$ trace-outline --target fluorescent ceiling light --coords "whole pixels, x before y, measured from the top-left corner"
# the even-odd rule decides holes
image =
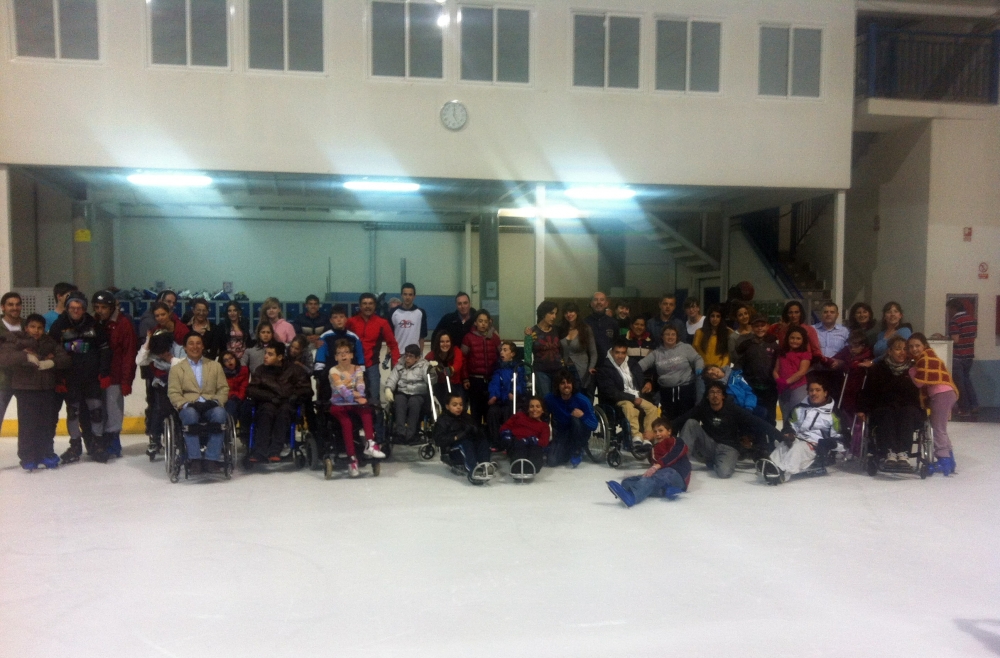
[[[365,192],[415,192],[420,189],[420,185],[415,183],[399,182],[371,181],[348,181],[343,183],[343,187],[349,190]]]
[[[633,198],[637,193],[629,188],[609,186],[580,186],[566,189],[564,195],[570,198],[580,200],[625,200]]]
[[[546,205],[543,214],[546,219],[581,219],[587,215],[571,205],[565,204]],[[538,216],[538,211],[536,207],[532,206],[526,206],[514,208],[503,208],[498,211],[498,217],[519,218],[534,218]]]
[[[140,186],[163,187],[206,187],[212,184],[212,179],[208,176],[200,174],[166,173],[137,173],[127,176],[127,180],[132,184]]]
[[[450,17],[447,13],[443,12],[439,15],[437,21],[437,25],[442,28],[446,28],[450,23]]]

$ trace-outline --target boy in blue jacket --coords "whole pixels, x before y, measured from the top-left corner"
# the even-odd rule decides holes
[[[622,482],[608,481],[607,485],[612,494],[628,507],[632,507],[652,495],[657,495],[672,499],[682,492],[686,491],[690,480],[691,465],[686,444],[675,439],[669,423],[664,418],[657,418],[653,423],[655,442],[653,449],[653,464],[643,475],[627,477]]]
[[[516,372],[516,383],[517,407],[526,411],[527,398],[526,393],[526,378],[523,364],[515,360],[516,346],[512,341],[502,341],[500,348],[500,359],[488,385],[488,409],[486,419],[487,436],[494,450],[502,449],[499,442],[500,427],[514,414],[514,384],[513,379]]]
[[[592,433],[599,425],[592,405],[586,396],[576,391],[573,374],[564,369],[557,372],[552,380],[553,387],[558,393],[549,393],[545,398],[545,405],[551,415],[553,427],[553,434],[547,455],[547,463],[551,468],[568,462],[575,468],[582,462],[582,453]]]

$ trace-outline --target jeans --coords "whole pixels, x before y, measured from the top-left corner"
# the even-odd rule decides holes
[[[549,393],[551,392],[551,375],[538,371],[534,371],[534,395],[543,398]]]
[[[667,467],[660,469],[650,477],[641,476],[633,476],[622,479],[621,485],[635,496],[635,503],[641,502],[651,495],[663,496],[668,486],[684,490],[686,486],[682,477],[672,468]]]
[[[579,418],[572,417],[568,428],[555,427],[551,441],[547,451],[547,463],[551,468],[568,462],[572,456],[580,454],[588,443],[592,432]]]
[[[122,431],[124,415],[124,397],[121,389],[121,385],[110,385],[104,392],[104,401],[105,417],[104,432],[111,434],[119,433]]]
[[[739,450],[729,445],[719,443],[707,435],[698,421],[690,419],[683,426],[680,433],[680,437],[687,446],[693,458],[704,463],[715,471],[716,475],[723,480],[732,476],[739,456]]]
[[[180,410],[179,415],[181,423],[186,426],[201,423],[217,423],[223,426],[228,419],[225,410],[222,406],[217,406],[200,415],[196,410],[190,407],[186,407]],[[210,433],[206,446],[204,458],[209,461],[223,462],[222,455],[224,433]],[[200,437],[196,434],[185,433],[184,437],[189,460],[201,459]]]
[[[446,447],[442,448],[441,459],[450,465],[464,467],[467,472],[471,473],[478,463],[490,462],[490,452],[489,445],[483,437],[477,436],[473,438],[467,438],[453,443]]]
[[[953,358],[953,378],[959,390],[958,406],[960,410],[967,411],[979,406],[977,396],[970,375],[974,359],[970,358]]]

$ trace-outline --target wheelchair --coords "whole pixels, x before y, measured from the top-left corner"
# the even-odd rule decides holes
[[[346,469],[350,460],[344,447],[344,437],[339,421],[330,413],[328,404],[315,402],[318,430],[314,433],[305,432],[303,441],[306,464],[312,469],[323,468],[325,479],[330,480],[338,466]],[[358,468],[370,466],[374,477],[380,476],[382,459],[369,457],[364,454],[367,438],[364,434],[360,422],[355,422],[353,441]],[[374,425],[378,424],[378,416],[383,412],[376,406],[372,406]],[[384,446],[380,446],[387,458],[390,451]]]
[[[598,420],[598,427],[592,434],[586,448],[586,453],[595,464],[604,461],[613,469],[621,466],[623,453],[628,452],[637,461],[651,463],[652,448],[647,445],[633,446],[631,439],[632,433],[628,420],[617,405],[601,403],[599,397],[595,397],[594,410]]]
[[[386,430],[386,439],[380,445],[382,451],[388,459],[396,445],[406,445],[418,447],[418,453],[423,460],[432,460],[437,453],[437,449],[432,440],[434,425],[443,410],[440,402],[434,394],[430,373],[427,376],[429,404],[425,405],[414,441],[409,443],[396,439],[392,431],[395,426],[395,412],[393,403],[386,404],[384,408],[384,426]]]
[[[287,452],[283,449],[281,455],[281,461],[276,463],[293,463],[297,469],[303,468],[309,463],[305,442],[307,434],[305,424],[302,404],[296,405],[293,419],[289,424],[287,441],[285,445]],[[255,406],[246,448],[246,453],[241,461],[242,468],[246,471],[250,471],[255,463],[250,461],[254,447],[256,431],[256,408]]]
[[[222,431],[223,435],[223,468],[221,473],[226,480],[231,479],[237,459],[237,437],[235,420],[227,414],[227,422],[223,425],[212,423],[199,423],[186,426],[182,425],[177,410],[173,411],[163,422],[162,449],[164,455],[165,469],[171,483],[178,483],[182,469],[185,480],[189,478],[187,451],[184,439],[184,433],[198,434],[202,444],[202,452],[209,435]]]
[[[862,429],[862,443],[860,452],[864,469],[867,474],[873,477],[880,473],[896,475],[917,474],[921,479],[925,479],[934,472],[942,472],[936,466],[933,436],[933,430],[930,424],[929,418],[925,418],[913,431],[913,437],[908,455],[911,460],[916,460],[917,468],[913,469],[909,464],[905,467],[887,468],[884,462],[884,458],[879,457],[880,450],[878,445],[877,428],[867,422]]]

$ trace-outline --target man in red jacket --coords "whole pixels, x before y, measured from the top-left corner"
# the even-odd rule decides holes
[[[360,313],[347,320],[347,329],[358,336],[362,344],[366,369],[364,374],[366,390],[373,392],[381,392],[379,359],[383,341],[388,345],[391,356],[391,361],[393,368],[399,360],[399,347],[396,342],[391,326],[386,320],[375,314],[376,306],[376,297],[371,293],[364,293],[359,296]]]
[[[131,393],[137,367],[136,358],[138,348],[134,325],[130,316],[121,312],[113,294],[106,289],[94,294],[92,300],[94,318],[107,334],[112,355],[110,375],[111,383],[104,391],[104,405],[105,413],[104,438],[109,456],[120,457],[122,448],[120,438],[124,415],[124,397]]]

